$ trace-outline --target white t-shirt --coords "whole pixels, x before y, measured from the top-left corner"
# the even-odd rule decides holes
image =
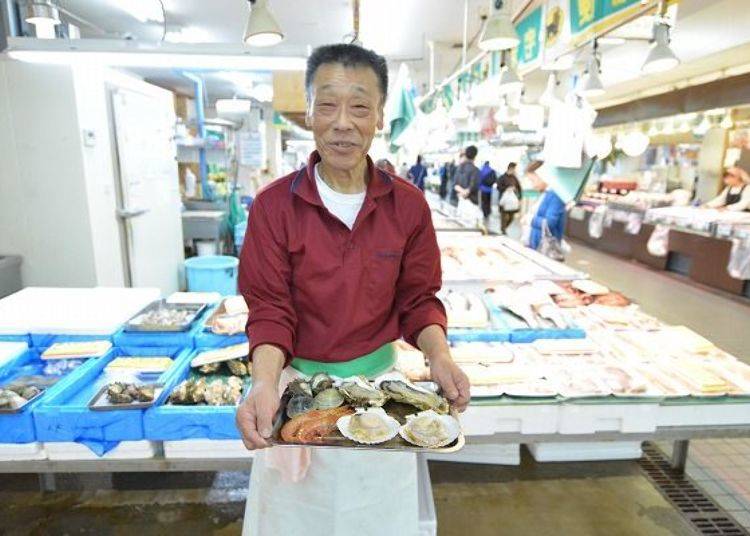
[[[365,199],[366,192],[351,194],[346,194],[338,192],[332,189],[322,178],[319,171],[319,164],[315,165],[315,176],[318,192],[324,205],[330,213],[336,217],[346,225],[351,231]]]
[[[706,206],[710,208],[720,208],[724,207],[729,211],[744,211],[750,209],[750,185],[739,185],[741,186],[727,187],[715,198],[707,203]],[[726,204],[727,195],[730,194],[736,195],[741,193],[741,197],[739,201],[733,204],[729,205]]]

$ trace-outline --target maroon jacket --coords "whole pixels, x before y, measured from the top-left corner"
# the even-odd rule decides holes
[[[247,331],[252,349],[261,344],[271,344],[283,349],[288,360],[298,357],[324,362],[340,362],[370,353],[384,344],[402,336],[412,345],[423,328],[435,324],[447,327],[444,306],[435,295],[441,286],[440,256],[429,208],[422,193],[408,182],[376,168],[368,157],[369,180],[365,200],[351,231],[324,207],[315,184],[314,167],[321,157],[313,151],[306,168],[275,181],[260,191],[251,207],[247,233],[240,257],[239,288],[250,309]]]

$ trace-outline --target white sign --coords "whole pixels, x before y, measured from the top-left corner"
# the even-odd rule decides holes
[[[243,131],[238,134],[239,149],[238,147],[239,165],[248,166],[258,168],[262,168],[264,164],[264,141],[262,133],[258,131]]]

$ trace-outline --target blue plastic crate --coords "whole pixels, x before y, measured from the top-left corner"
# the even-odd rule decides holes
[[[70,384],[85,374],[86,370],[94,365],[95,359],[82,360],[79,366],[66,374],[62,374],[59,380],[41,395],[25,406],[19,413],[5,414],[0,414],[0,443],[28,443],[37,441],[33,412],[37,408],[47,400],[51,399],[55,394],[65,389]],[[44,367],[51,362],[41,360],[39,352],[35,349],[28,349],[4,364],[0,369],[0,385],[4,385],[22,376],[33,375],[44,375]]]
[[[167,397],[178,384],[187,378],[190,372],[190,361],[182,362],[176,373],[165,384],[165,395],[159,403],[146,411],[144,417],[144,430],[146,439],[159,441],[172,440],[199,439],[241,439],[235,423],[236,406],[187,406],[166,404]]]
[[[24,342],[31,346],[32,346],[30,334],[0,334],[0,342]]]
[[[214,348],[220,348],[249,342],[245,333],[233,335],[223,335],[215,334],[208,329],[205,324],[208,319],[221,304],[221,302],[208,310],[200,322],[200,330],[195,337],[195,348],[201,349]]]
[[[54,344],[60,342],[85,342],[105,340],[112,342],[113,340],[114,333],[106,335],[87,335],[65,334],[37,334],[34,333],[30,334],[31,346],[35,348],[44,349],[48,348]]]
[[[116,357],[132,355],[141,356],[169,356],[175,360],[174,366],[154,380],[159,383],[166,383],[175,369],[190,361],[192,348],[168,348],[164,347],[150,348],[139,347],[127,350],[115,348],[105,357],[99,359],[73,382],[49,397],[34,412],[34,417],[37,437],[39,441],[54,442],[78,442],[84,444],[97,454],[101,456],[116,446],[118,442],[140,440],[144,439],[143,428],[143,410],[92,411],[87,407],[92,397],[112,378],[107,378],[103,373],[105,367]]]
[[[178,332],[149,332],[127,331],[123,328],[116,333],[113,338],[114,346],[120,348],[146,347],[151,348],[160,347],[195,348],[195,338],[202,329],[203,322],[208,308],[206,308],[200,317],[196,318],[189,330]]]
[[[507,331],[488,329],[449,329],[447,335],[448,341],[453,342],[506,342],[510,341],[510,333]]]
[[[540,339],[578,339],[585,338],[586,334],[584,330],[579,328],[571,328],[569,329],[543,329],[539,330],[525,329],[514,330],[510,334],[510,342],[517,343],[530,343]]]

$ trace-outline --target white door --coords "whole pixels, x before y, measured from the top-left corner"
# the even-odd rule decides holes
[[[175,146],[173,139],[175,117],[171,95],[151,95],[119,88],[111,91],[116,148],[116,156],[118,160],[121,204],[118,208],[118,215],[122,220],[125,233],[124,239],[131,287],[159,287],[165,297],[178,289],[180,272],[184,258],[180,198]]]

